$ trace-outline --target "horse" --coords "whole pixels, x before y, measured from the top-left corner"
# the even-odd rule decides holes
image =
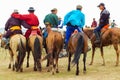
[[[58,60],[59,54],[63,48],[63,38],[61,34],[62,33],[56,32],[58,31],[53,31],[51,30],[51,26],[49,25],[46,26],[47,28],[48,35],[46,39],[47,54],[42,60],[42,61],[46,59],[48,59],[48,71],[49,73],[52,69],[52,73],[54,76],[55,72],[56,70],[56,73],[59,73],[58,66]]]
[[[34,71],[38,71],[37,70],[41,71],[42,70],[41,67],[41,60],[42,52],[42,48],[43,40],[41,36],[37,34],[36,30],[32,30],[32,31],[27,42],[28,44],[27,53],[28,51],[27,62],[27,67],[29,67],[29,59],[30,51],[32,51],[32,53],[34,60]]]
[[[118,46],[120,42],[120,29],[118,28],[113,28],[105,29],[103,28],[101,36],[101,43],[99,44],[95,44],[94,42],[96,38],[95,37],[94,32],[93,34],[94,29],[92,28],[85,28],[84,31],[84,33],[88,36],[91,41],[92,47],[92,58],[90,64],[91,66],[93,63],[93,62],[95,51],[96,48],[100,48],[101,54],[103,60],[103,64],[101,65],[105,65],[105,61],[104,56],[103,47],[111,45],[113,45],[114,48],[116,52],[117,58],[116,62],[116,66],[118,66],[119,62],[119,53]]]
[[[82,33],[81,33],[77,32],[79,33],[72,34],[68,42],[68,45],[66,50],[68,54],[68,71],[72,70],[70,68],[71,62],[71,58],[74,53],[74,57],[72,61],[73,67],[76,63],[76,75],[79,75],[79,59],[82,53],[84,55],[83,58],[84,68],[83,69],[85,74],[86,70],[86,59],[88,47],[88,44],[87,39],[88,39],[86,35]]]
[[[26,53],[26,39],[23,35],[19,34],[15,34],[10,37],[9,46],[10,62],[8,68],[11,69],[11,65],[12,65],[12,69],[14,72],[15,68],[17,73],[20,69],[20,72],[24,71],[23,70],[23,66],[22,68],[23,63]],[[4,47],[5,43],[2,39],[1,44],[2,47],[3,45]]]

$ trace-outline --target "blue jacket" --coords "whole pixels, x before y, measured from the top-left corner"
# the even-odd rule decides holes
[[[69,23],[73,26],[77,26],[81,28],[83,28],[83,27],[85,23],[85,15],[79,10],[72,10],[71,12],[67,13],[65,17],[64,18],[64,25],[68,25],[66,24]]]

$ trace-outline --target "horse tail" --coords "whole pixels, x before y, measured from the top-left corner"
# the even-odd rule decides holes
[[[84,45],[84,39],[82,35],[80,36],[79,37],[77,43],[76,51],[75,52],[74,57],[72,61],[72,62],[74,65],[78,63],[79,61],[80,56],[82,53]]]
[[[38,37],[36,37],[34,43],[34,55],[33,53],[35,61],[39,62],[38,61],[40,60],[41,56],[41,47],[40,42]]]
[[[26,48],[23,43],[22,39],[20,37],[20,42],[18,46],[18,66],[15,67],[17,67],[17,71],[20,69],[25,57]]]

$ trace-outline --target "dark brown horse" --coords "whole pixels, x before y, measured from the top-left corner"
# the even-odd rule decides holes
[[[27,60],[27,67],[29,67],[29,59],[30,51],[32,51],[32,53],[34,61],[34,71],[38,71],[37,70],[41,71],[41,63],[42,49],[42,44],[43,40],[41,36],[38,35],[36,31],[33,30],[31,33],[31,34],[28,41],[28,48],[30,49],[27,49],[28,53]]]
[[[92,29],[88,28],[85,28],[84,31],[85,34],[90,38],[92,46],[92,59],[90,65],[94,64],[93,63],[94,56],[95,52],[95,50],[97,47],[100,48],[102,59],[103,57],[103,65],[105,65],[104,55],[103,51],[103,47],[111,45],[113,45],[114,48],[116,52],[117,57],[116,66],[118,66],[119,62],[119,53],[118,46],[120,42],[120,29],[118,28],[113,28],[105,30],[102,34],[101,39],[101,43],[99,44],[94,44],[95,38],[95,36],[93,32],[94,29],[90,28]]]
[[[68,43],[67,52],[69,56],[68,57],[68,71],[72,70],[70,68],[71,61],[71,57],[74,53],[74,59],[72,61],[73,65],[77,64],[76,67],[76,75],[79,75],[79,59],[82,53],[84,56],[83,57],[84,69],[83,69],[85,73],[86,71],[86,58],[88,47],[87,39],[88,39],[86,35],[82,33],[77,33],[73,34],[70,38],[70,39]]]
[[[52,31],[50,25],[48,25],[47,28],[48,35],[46,39],[47,54],[45,57],[45,58],[42,59],[44,60],[48,58],[49,62],[48,60],[48,72],[52,70],[52,74],[55,74],[55,70],[57,74],[59,72],[58,67],[58,60],[59,54],[63,47],[63,39],[61,33]]]

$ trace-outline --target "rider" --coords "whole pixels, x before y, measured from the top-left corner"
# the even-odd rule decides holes
[[[110,15],[109,11],[106,10],[105,5],[104,3],[100,3],[98,6],[101,11],[100,16],[99,22],[99,26],[95,28],[94,32],[96,37],[96,39],[95,43],[100,43],[100,35],[101,29],[105,26],[109,24],[109,19]]]
[[[54,8],[51,10],[51,13],[45,16],[44,23],[45,24],[49,24],[47,23],[51,24],[52,29],[53,28],[57,28],[58,24],[58,16],[55,14],[57,14],[57,10],[58,9]]]
[[[47,25],[47,24],[51,25],[51,28],[57,28],[58,26],[58,22],[57,9],[55,8],[54,7],[51,11],[51,13],[46,15],[44,19],[44,24]],[[46,30],[45,30],[43,34],[44,40],[46,38],[48,34]]]
[[[71,35],[74,31],[75,30],[76,30],[77,28],[78,32],[83,32],[82,29],[85,23],[85,15],[81,12],[82,8],[82,6],[81,5],[77,5],[76,8],[76,10],[73,10],[66,14],[66,16],[64,18],[64,25],[67,25],[66,30],[66,36],[65,40],[66,46],[67,47],[68,42]]]
[[[35,9],[33,7],[29,7],[28,12],[30,13],[28,14],[23,14],[25,15],[17,14],[12,14],[12,16],[18,19],[23,20],[31,27],[24,27],[28,29],[25,34],[25,37],[28,39],[31,33],[31,32],[33,29],[36,30],[38,35],[42,36],[40,29],[38,28],[39,24],[39,22],[38,18],[34,13]]]
[[[28,27],[30,26],[25,23],[25,22],[15,18],[11,16],[8,20],[5,25],[5,28],[6,34],[3,35],[3,39],[6,43],[6,47],[8,47],[10,35],[11,36],[15,34],[22,34],[21,27],[21,25],[25,26],[26,27],[27,26]],[[15,9],[13,13],[11,14],[18,14],[19,13],[18,10]]]

